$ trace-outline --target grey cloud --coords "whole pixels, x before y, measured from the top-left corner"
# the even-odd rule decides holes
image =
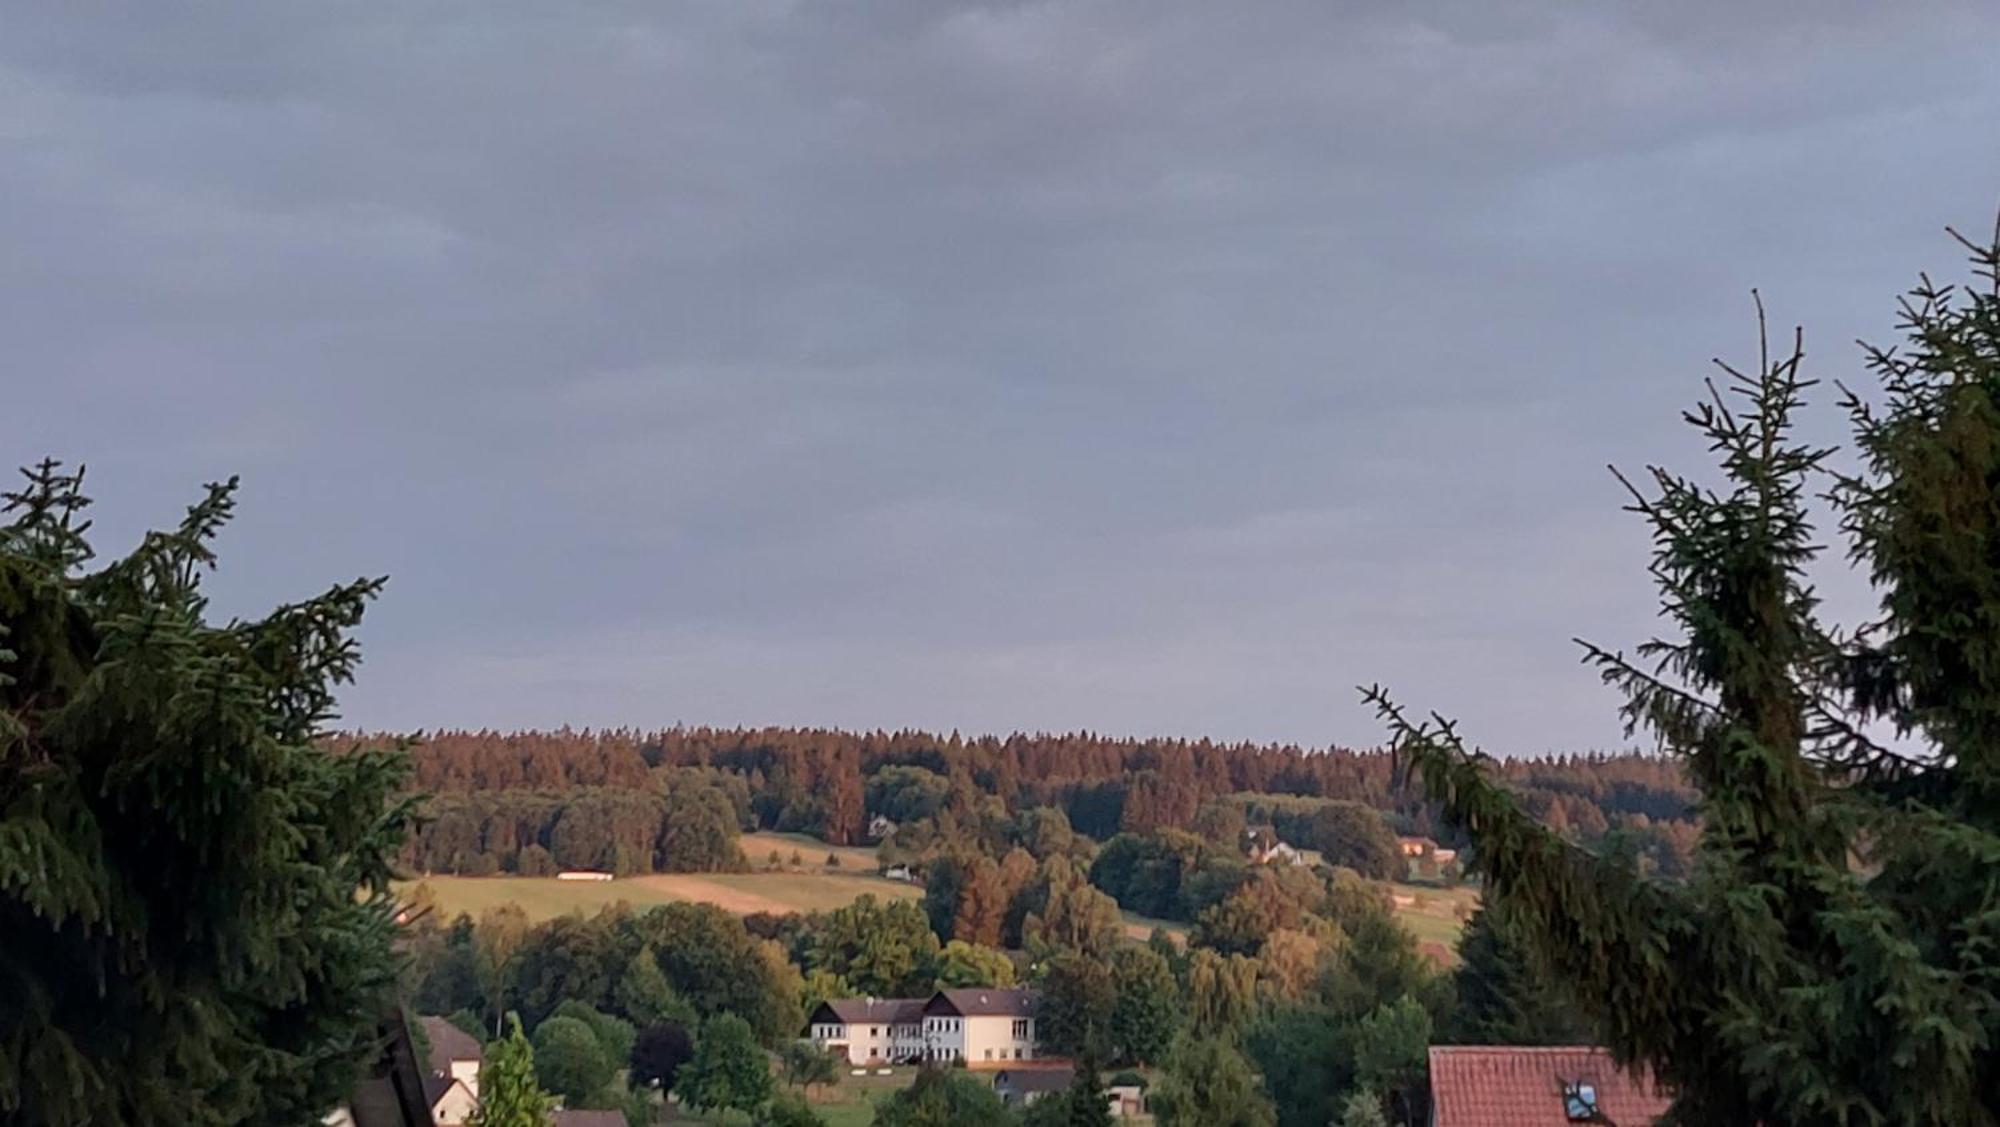
[[[366,9],[280,4],[200,15],[107,4],[10,19],[0,55],[0,327],[13,347],[0,447],[93,461],[109,533],[170,517],[198,480],[241,471],[250,485],[218,590],[237,609],[360,571],[393,574],[349,717],[367,725],[719,722],[1058,728],[1365,742],[1376,735],[1348,686],[1380,678],[1503,749],[1599,746],[1622,737],[1567,637],[1635,641],[1652,627],[1643,540],[1599,466],[1700,456],[1672,421],[1710,355],[1748,347],[1748,287],[1762,284],[1780,321],[1803,320],[1830,375],[1855,371],[1848,339],[1887,331],[1892,293],[1921,267],[1950,268],[1942,223],[1980,223],[2000,201],[2000,79],[1986,55],[2000,21],[1988,4],[1679,5],[912,3],[434,4]]]

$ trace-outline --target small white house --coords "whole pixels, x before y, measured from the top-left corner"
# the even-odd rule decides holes
[[[479,1073],[483,1063],[483,1049],[477,1040],[443,1018],[428,1015],[419,1019],[429,1050],[423,1091],[439,1127],[454,1127],[467,1122],[478,1105]]]
[[[614,879],[612,873],[599,871],[583,870],[570,870],[559,872],[556,879],[563,881],[610,881]]]

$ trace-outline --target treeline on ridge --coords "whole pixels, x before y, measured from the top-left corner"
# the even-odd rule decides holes
[[[916,863],[965,845],[997,857],[1019,839],[1018,814],[1041,807],[1060,810],[1074,832],[1103,843],[1122,833],[1179,830],[1231,845],[1238,829],[1263,827],[1300,848],[1325,849],[1322,837],[1337,830],[1323,811],[1332,799],[1373,809],[1396,831],[1456,844],[1418,794],[1396,786],[1391,758],[1385,752],[1197,740],[1123,739],[1085,733],[968,737],[911,731],[861,733],[822,729],[677,728],[664,730],[446,731],[423,736],[411,750],[413,788],[430,796],[402,860],[415,871],[478,875],[586,868],[619,872],[728,870],[743,864],[734,833],[761,829],[813,834],[837,845],[868,844],[870,819],[885,817],[900,827],[884,852]],[[1691,790],[1670,760],[1628,753],[1500,760],[1493,769],[1541,820],[1584,844],[1628,851],[1648,870],[1681,874],[1696,834]],[[345,738],[374,746],[394,739],[380,735]],[[1365,856],[1379,841],[1351,843]]]

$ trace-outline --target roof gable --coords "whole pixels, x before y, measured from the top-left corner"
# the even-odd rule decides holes
[[[939,991],[925,1006],[923,1012],[928,1015],[944,1015],[966,1017],[995,1016],[1019,1018],[1032,1016],[1039,999],[1039,992],[1026,988],[962,988]]]
[[[442,1017],[426,1016],[418,1019],[429,1044],[428,1068],[436,1072],[449,1072],[451,1063],[455,1061],[483,1062],[483,1049],[478,1041]]]

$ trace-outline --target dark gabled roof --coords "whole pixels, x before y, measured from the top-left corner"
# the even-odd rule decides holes
[[[390,1009],[378,1024],[378,1052],[365,1069],[345,1103],[357,1127],[431,1127],[434,1123],[431,1106],[424,1098],[425,1069],[416,1059],[412,1042],[400,1009]]]
[[[423,1016],[419,1020],[430,1047],[428,1065],[433,1072],[448,1073],[452,1061],[483,1061],[483,1049],[477,1040],[442,1017]]]
[[[1063,1065],[1050,1067],[1007,1069],[996,1073],[993,1082],[995,1088],[1023,1094],[1052,1092],[1068,1088],[1074,1080],[1075,1070],[1073,1066]]]
[[[1025,988],[977,988],[945,989],[937,993],[924,1008],[925,1014],[948,1014],[965,1017],[986,1016],[1031,1017],[1040,998],[1037,991]]]
[[[832,999],[822,1003],[809,1018],[809,1025],[833,1022],[850,1025],[861,1024],[894,1024],[919,1022],[925,1010],[926,999],[920,998],[888,999],[851,998],[847,999]]]
[[[1434,1046],[1428,1049],[1435,1124],[1439,1127],[1565,1127],[1573,1121],[1565,1111],[1564,1088],[1567,1084],[1589,1083],[1605,1121],[1625,1127],[1646,1127],[1667,1113],[1672,1099],[1656,1086],[1648,1069],[1618,1067],[1606,1050],[1594,1047]]]

